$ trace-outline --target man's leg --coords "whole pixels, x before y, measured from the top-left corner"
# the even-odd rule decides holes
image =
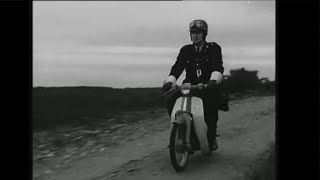
[[[176,101],[181,95],[181,93],[179,92],[174,92],[173,94],[167,95],[167,97],[165,99],[169,116],[171,116],[172,111]]]
[[[208,129],[207,136],[208,136],[209,146],[211,150],[216,150],[218,147],[216,139],[217,130],[218,112],[218,103],[217,99],[218,95],[216,90],[214,89],[209,89],[209,90],[205,92],[205,96],[203,97],[204,111],[205,121],[207,125]]]

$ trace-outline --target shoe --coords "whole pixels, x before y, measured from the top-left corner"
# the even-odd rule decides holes
[[[218,149],[218,144],[216,139],[215,139],[209,142],[209,149],[210,151],[214,151]]]
[[[229,111],[229,108],[228,104],[221,104],[219,108],[219,110],[226,111],[224,112]]]
[[[192,145],[190,145],[188,149],[188,151],[190,155],[195,153],[194,152]]]
[[[188,151],[190,155],[195,153],[194,152],[192,149],[191,149],[188,150]]]

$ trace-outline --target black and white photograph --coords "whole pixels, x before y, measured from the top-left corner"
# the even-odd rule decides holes
[[[32,176],[34,180],[158,180],[162,179],[175,180],[213,179],[226,180],[275,180],[276,110],[276,0],[264,1],[254,1],[32,1]]]

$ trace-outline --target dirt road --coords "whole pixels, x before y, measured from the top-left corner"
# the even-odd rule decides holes
[[[191,156],[186,170],[181,173],[176,173],[171,165],[169,157],[169,151],[167,147],[169,142],[170,126],[165,110],[160,110],[155,113],[157,118],[141,122],[140,126],[146,127],[144,133],[136,138],[129,138],[135,136],[135,133],[127,134],[123,142],[104,151],[94,153],[88,156],[73,161],[68,168],[61,169],[42,175],[34,176],[34,179],[65,180],[89,180],[122,179],[128,180],[139,179],[176,179],[190,180],[197,179],[217,179],[221,180],[228,179],[246,179],[248,172],[259,165],[267,156],[270,144],[275,142],[275,96],[267,97],[253,97],[244,99],[240,99],[230,102],[230,112],[219,112],[218,133],[222,136],[218,138],[219,149],[213,153],[211,157],[205,158],[198,152]],[[34,167],[34,172],[38,172],[38,168]],[[134,127],[126,126],[128,130]]]

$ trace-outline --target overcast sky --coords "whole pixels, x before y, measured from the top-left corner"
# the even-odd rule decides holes
[[[163,80],[167,77],[171,67],[175,61],[180,49],[183,45],[191,43],[188,30],[188,24],[194,19],[204,19],[208,23],[209,29],[207,40],[215,42],[221,46],[225,71],[225,75],[229,74],[229,70],[244,67],[249,70],[259,70],[258,78],[267,77],[273,81],[275,77],[275,1],[143,1],[79,1],[75,2],[69,1],[33,1],[33,86],[105,86],[118,88],[131,87],[161,87]],[[181,82],[184,78],[184,72],[178,81]]]

